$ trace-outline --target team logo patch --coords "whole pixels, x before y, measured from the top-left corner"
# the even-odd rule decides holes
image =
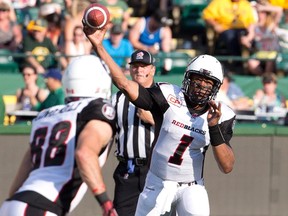
[[[212,74],[211,71],[201,68],[200,71],[200,73],[201,71],[204,75],[209,76]]]
[[[138,54],[137,52],[136,59],[143,59],[144,53],[143,52],[139,52]]]
[[[102,108],[102,112],[105,117],[110,120],[113,120],[115,117],[115,111],[114,107],[110,106],[112,105],[105,104]]]
[[[182,103],[179,99],[174,96],[170,94],[171,95],[168,95],[167,101],[172,104],[178,107],[181,107]]]

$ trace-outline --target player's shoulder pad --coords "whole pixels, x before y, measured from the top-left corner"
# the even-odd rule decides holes
[[[80,114],[79,117],[82,121],[97,120],[110,121],[114,121],[115,119],[116,113],[114,108],[110,101],[100,98],[93,100],[84,108],[83,109]]]
[[[181,91],[181,87],[177,86],[177,85],[165,82],[159,82],[157,83],[159,88],[160,88],[163,93],[163,91],[167,92],[165,91],[172,92],[170,91],[177,92]]]
[[[236,115],[232,108],[230,107],[226,104],[222,102],[218,101],[215,103],[219,104],[217,103],[221,103],[221,110],[222,114],[221,118],[226,119],[224,120],[235,118],[236,116]]]
[[[166,82],[157,82],[155,83],[157,87],[158,86],[169,85],[172,85],[170,83]]]

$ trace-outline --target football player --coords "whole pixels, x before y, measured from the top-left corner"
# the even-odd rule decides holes
[[[147,89],[127,78],[106,51],[102,44],[107,28],[93,31],[84,25],[84,31],[97,53],[109,67],[114,84],[129,97],[130,101],[136,106],[151,112],[155,122],[155,132],[154,147],[144,189],[139,198],[135,216],[163,215],[171,211],[171,206],[175,207],[178,216],[197,215],[210,215],[208,195],[204,185],[204,178],[203,173],[205,154],[210,145],[217,163],[222,173],[228,173],[232,171],[235,159],[233,151],[230,145],[235,119],[235,113],[227,105],[213,101],[222,83],[223,77],[223,71],[221,63],[214,57],[209,55],[198,55],[190,61],[185,72],[182,87],[167,83],[159,83],[155,86]]]
[[[63,216],[70,212],[76,207],[83,197],[88,187],[95,197],[103,209],[103,215],[108,216],[116,216],[117,214],[113,207],[113,203],[109,198],[106,192],[106,188],[102,175],[101,168],[105,163],[115,129],[115,110],[109,101],[111,93],[111,79],[101,60],[97,56],[82,56],[77,58],[71,62],[64,73],[62,81],[65,92],[66,105],[60,105],[41,111],[32,123],[32,128],[30,138],[30,146],[26,153],[10,191],[10,196],[3,204],[0,210],[0,216]]]

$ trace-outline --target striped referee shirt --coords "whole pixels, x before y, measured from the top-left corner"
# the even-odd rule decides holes
[[[116,111],[116,140],[115,138],[116,146],[116,150],[115,155],[118,156],[123,157],[126,159],[143,158],[147,158],[150,154],[150,150],[152,143],[154,139],[154,128],[151,124],[143,122],[137,115],[137,107],[134,106],[123,93],[120,91],[113,95],[112,102],[115,107]]]

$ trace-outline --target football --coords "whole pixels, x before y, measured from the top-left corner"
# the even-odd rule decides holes
[[[105,6],[98,3],[94,3],[90,5],[85,9],[83,19],[83,23],[90,27],[90,28],[99,29],[100,29],[106,26],[110,20],[110,14],[108,10]]]

